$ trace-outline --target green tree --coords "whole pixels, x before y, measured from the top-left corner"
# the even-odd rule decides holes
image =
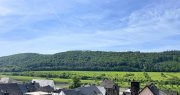
[[[79,77],[78,76],[74,76],[76,77],[73,77],[72,81],[73,79],[73,81],[69,88],[72,88],[70,89],[75,88],[76,88],[81,86],[81,82]]]
[[[0,72],[8,72],[33,71],[38,71],[59,70],[78,70],[85,71],[83,70],[90,71],[134,71],[155,72],[153,71],[162,72],[179,72],[180,70],[180,51],[169,51],[154,53],[155,52],[150,53],[138,52],[113,52],[93,51],[70,51],[66,52],[58,53],[51,55],[46,55],[31,53],[27,53],[19,54],[8,56],[0,57]],[[61,76],[57,75],[60,77],[69,78],[68,74],[62,74]]]

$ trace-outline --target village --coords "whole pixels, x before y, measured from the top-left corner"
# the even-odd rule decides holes
[[[138,82],[132,81],[130,87],[126,89],[121,89],[121,87],[114,82],[114,81],[106,79],[102,80],[103,81],[99,84],[101,85],[82,85],[79,87],[71,89],[63,88],[57,88],[53,80],[43,79],[34,79],[31,81],[27,83],[20,83],[17,81],[13,79],[9,78],[1,78],[0,81],[0,95],[180,95],[176,92],[170,91],[163,91],[157,88],[155,84],[151,83],[142,88],[140,88],[140,82]]]

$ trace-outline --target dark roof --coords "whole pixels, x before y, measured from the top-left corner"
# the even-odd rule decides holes
[[[115,84],[114,81],[108,80],[105,79],[100,85],[101,86],[105,88],[113,88]]]
[[[22,93],[24,93],[28,92],[28,90],[25,84],[18,84],[20,89]]]
[[[27,88],[28,92],[33,92],[37,91],[40,87],[39,83],[26,83],[25,86]]]
[[[0,91],[0,95],[4,95],[4,93]]]
[[[103,95],[103,94],[99,89],[97,86],[91,86],[87,87],[80,87],[75,89],[75,91],[79,92],[80,93],[82,94],[80,95]],[[105,90],[105,89],[104,88],[104,90]]]
[[[162,91],[164,92],[168,95],[178,95],[178,92],[174,91]]]
[[[81,94],[77,94],[79,93],[74,90],[63,90],[65,91],[61,91],[64,92],[65,95],[79,95]]]
[[[20,88],[17,83],[9,83],[7,84],[0,84],[0,90],[2,93],[5,92],[9,93],[9,95],[23,95],[23,94]]]
[[[158,88],[152,83],[146,86],[151,90],[154,95],[160,95]]]
[[[48,85],[48,86],[38,88],[37,90],[39,91],[48,92],[53,92],[54,90],[54,88]]]

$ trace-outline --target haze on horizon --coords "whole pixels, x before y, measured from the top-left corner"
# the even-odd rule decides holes
[[[14,54],[28,52],[50,54],[66,51],[73,50],[88,50],[111,51],[139,51],[148,52],[172,50],[180,50],[180,0],[0,0],[0,56],[4,56]]]

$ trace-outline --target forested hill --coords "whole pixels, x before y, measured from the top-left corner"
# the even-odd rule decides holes
[[[0,58],[0,71],[19,71],[40,70],[84,70],[89,71],[87,70],[98,71],[154,71],[175,72],[179,72],[180,70],[180,51],[170,51],[155,53],[151,53],[131,52],[112,52],[92,51],[67,51],[69,52],[64,52],[51,55],[46,55],[31,53],[18,54],[9,56],[1,57]]]

